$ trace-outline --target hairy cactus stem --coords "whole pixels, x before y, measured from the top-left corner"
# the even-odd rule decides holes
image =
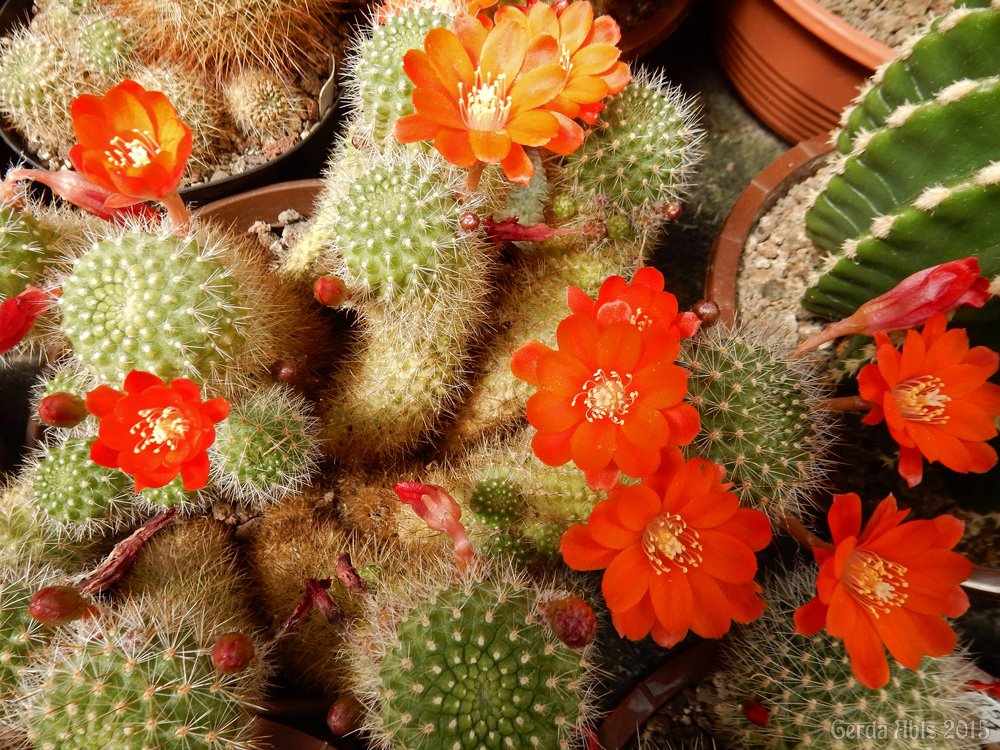
[[[134,565],[142,546],[155,534],[171,522],[179,514],[179,508],[174,506],[146,522],[129,537],[115,545],[105,561],[89,576],[77,586],[81,594],[87,595],[104,591],[121,579]]]
[[[582,227],[574,228],[553,228],[544,223],[539,223],[531,225],[522,225],[518,223],[518,216],[512,216],[496,222],[492,216],[484,221],[484,228],[487,235],[494,243],[522,241],[531,242],[542,242],[558,236],[578,234],[590,238],[599,239],[606,235],[606,230],[601,222],[591,221]]]

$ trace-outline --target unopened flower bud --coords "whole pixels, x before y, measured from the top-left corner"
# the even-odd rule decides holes
[[[293,383],[297,374],[297,370],[294,364],[286,360],[279,360],[274,363],[270,369],[271,376],[275,381],[285,383]]]
[[[546,604],[546,609],[551,627],[555,635],[570,648],[581,648],[592,643],[596,635],[596,618],[590,606],[580,598],[570,596],[565,598],[551,601]]]
[[[480,222],[479,216],[473,212],[464,212],[459,219],[459,225],[464,232],[472,232],[479,228]]]
[[[668,220],[672,221],[677,219],[681,216],[682,210],[681,202],[676,201],[670,201],[663,205],[661,210],[664,217]]]
[[[316,280],[313,287],[313,293],[316,300],[325,306],[333,308],[338,308],[346,302],[347,298],[346,287],[343,281],[337,277],[332,275],[327,275]]]
[[[719,320],[720,310],[717,304],[712,301],[703,299],[698,301],[692,308],[692,311],[707,328]]]
[[[79,619],[84,613],[87,608],[87,602],[77,589],[71,586],[51,586],[42,588],[32,596],[29,605],[29,613],[35,620],[49,627],[55,627]]]
[[[758,726],[764,727],[768,725],[769,719],[768,711],[764,706],[757,702],[752,700],[747,700],[742,706],[743,713],[749,721]]]
[[[212,650],[212,658],[216,669],[224,674],[233,674],[243,671],[255,657],[255,649],[251,640],[241,632],[231,632],[220,636]]]
[[[70,428],[76,426],[86,419],[88,413],[84,399],[71,393],[59,392],[44,397],[39,404],[38,411],[39,419],[44,423],[50,426],[60,428]]]
[[[337,700],[331,707],[328,713],[327,722],[329,729],[336,735],[340,736],[348,734],[356,730],[362,709],[361,705],[354,697],[346,696]]]

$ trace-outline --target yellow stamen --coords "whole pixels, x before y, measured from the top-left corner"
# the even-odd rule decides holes
[[[702,548],[697,531],[690,529],[679,515],[664,513],[651,520],[643,532],[641,543],[644,550],[657,575],[677,569],[686,574],[690,568],[697,567],[703,559],[701,553]]]
[[[486,81],[482,81],[481,74],[477,70],[474,87],[465,93],[463,84],[459,81],[459,106],[464,122],[470,130],[489,131],[500,131],[506,124],[509,117],[512,104],[510,96],[505,96],[506,88],[506,74],[500,74],[495,81],[488,75]]]
[[[893,607],[901,606],[907,600],[907,593],[902,590],[909,586],[904,577],[907,571],[905,567],[897,563],[887,561],[869,550],[856,549],[848,557],[843,569],[842,581],[855,600],[877,618],[882,614],[888,613]]]
[[[109,143],[113,148],[104,152],[108,161],[120,168],[133,168],[146,166],[151,163],[151,159],[161,152],[160,146],[148,131],[131,130],[136,137],[131,140],[127,141],[121,136],[115,136]]]
[[[140,453],[155,444],[154,453],[160,453],[165,444],[170,451],[176,450],[179,444],[179,440],[183,438],[191,426],[180,410],[175,407],[140,409],[137,414],[143,420],[130,428],[130,434],[139,434],[140,440],[134,448],[134,453]]]
[[[892,396],[904,419],[932,424],[945,424],[949,417],[945,414],[946,404],[952,399],[940,391],[946,384],[935,376],[927,375],[900,382],[893,388]]]
[[[625,373],[626,383],[615,370],[606,375],[602,369],[598,369],[594,374],[592,379],[585,382],[580,393],[573,397],[571,404],[575,406],[578,398],[584,396],[584,403],[587,408],[586,417],[589,422],[607,418],[616,424],[623,424],[623,417],[638,395],[638,391],[627,391],[632,382],[632,375]]]

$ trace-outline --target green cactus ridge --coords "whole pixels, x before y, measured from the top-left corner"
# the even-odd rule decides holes
[[[23,685],[18,715],[27,728],[27,736],[36,750],[56,750],[70,745],[79,750],[98,750],[102,748],[180,750],[250,750],[253,746],[247,711],[259,698],[256,682],[261,678],[258,666],[234,675],[224,675],[215,670],[211,655],[212,637],[227,631],[219,629],[210,634],[193,614],[168,623],[151,622],[141,614],[142,600],[128,602],[119,614],[102,613],[100,623],[78,622],[60,630],[46,658],[39,660]]]
[[[487,580],[467,581],[449,586],[408,610],[381,656],[373,704],[377,709],[376,730],[383,747],[429,750],[531,748],[568,748],[580,742],[580,732],[575,729],[589,714],[586,684],[590,667],[584,654],[568,648],[552,635],[541,612],[539,595],[521,586]]]
[[[636,227],[654,229],[663,223],[662,209],[669,202],[680,199],[686,192],[694,167],[701,158],[700,144],[702,132],[695,124],[696,110],[694,104],[677,90],[667,85],[662,75],[639,69],[625,88],[605,101],[606,107],[581,147],[564,159],[564,166],[571,189],[577,196],[578,209],[587,215],[597,214],[603,218],[609,215],[601,207],[605,204],[630,217]]]
[[[810,492],[821,486],[828,467],[828,449],[832,438],[828,414],[821,406],[822,393],[815,374],[782,354],[781,348],[771,344],[761,333],[717,324],[695,339],[683,341],[678,363],[690,371],[687,400],[700,412],[701,432],[685,450],[689,457],[698,456],[723,466],[743,504],[764,511],[773,519],[787,513],[799,517]]]
[[[395,143],[392,131],[395,121],[400,117],[414,112],[411,97],[413,85],[402,69],[401,62],[405,53],[411,49],[421,49],[429,29],[450,26],[452,18],[435,10],[429,8],[402,12],[388,17],[383,25],[372,20],[368,35],[364,36],[352,51],[348,64],[347,87],[346,95],[364,138],[381,147]]]
[[[889,655],[890,683],[878,690],[871,690],[855,680],[843,642],[822,633],[809,637],[794,634],[793,612],[815,594],[815,568],[804,567],[764,584],[768,606],[762,617],[748,626],[739,626],[737,636],[723,645],[722,667],[712,680],[719,693],[715,711],[733,750],[789,750],[806,747],[821,750],[868,747],[864,739],[848,738],[832,729],[834,720],[842,727],[885,727],[885,735],[870,739],[879,750],[970,750],[981,745],[975,738],[958,738],[956,732],[945,732],[948,726],[971,726],[972,706],[964,700],[963,682],[971,677],[969,667],[956,655],[937,658],[925,657],[916,671],[904,668]],[[768,725],[760,727],[747,720],[740,706],[747,700],[754,700],[769,710]],[[915,737],[914,729],[924,731]]]
[[[199,382],[216,373],[217,369],[240,354],[245,344],[243,310],[236,282],[219,258],[193,240],[152,235],[133,229],[114,239],[101,240],[75,261],[59,302],[62,313],[62,330],[82,364],[100,379],[120,384],[132,369],[148,371],[166,380],[183,376]]]
[[[488,479],[480,482],[476,487],[469,501],[469,507],[471,511],[487,523],[499,526],[510,523],[517,515],[520,502],[520,498],[515,488],[499,479]]]
[[[277,501],[298,491],[307,484],[316,467],[318,459],[318,426],[305,399],[286,385],[277,384],[252,393],[240,401],[234,399],[228,418],[216,426],[216,439],[210,449],[211,462],[215,487],[228,499],[243,504],[258,504]]]
[[[30,285],[36,285],[46,270],[46,262],[53,257],[52,243],[54,238],[54,232],[40,225],[33,217],[14,208],[5,206],[0,209],[0,301],[13,297],[22,292]]]
[[[96,438],[69,438],[61,444],[48,448],[41,457],[34,472],[32,486],[34,502],[51,524],[73,538],[87,537],[107,528],[114,528],[130,519],[135,514],[135,506],[131,499],[131,479],[119,470],[103,467],[90,460],[90,447]]]

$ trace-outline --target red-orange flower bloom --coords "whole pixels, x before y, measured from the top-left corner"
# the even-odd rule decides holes
[[[998,369],[1000,355],[984,346],[970,347],[965,329],[946,330],[946,316],[942,313],[934,313],[921,332],[909,330],[901,351],[895,348],[883,332],[876,335],[877,363],[865,366],[857,376],[861,398],[876,405],[862,420],[868,424],[876,424],[885,419],[892,437],[900,446],[899,473],[912,488],[922,480],[922,457],[933,463],[937,461],[959,473],[983,473],[997,463],[997,453],[985,442],[998,435],[994,418],[1000,414],[1000,386],[986,382]]]
[[[617,46],[621,36],[618,24],[608,14],[595,19],[591,2],[571,2],[558,12],[543,2],[536,2],[529,6],[506,6],[497,10],[495,17],[497,23],[507,19],[515,19],[524,26],[532,40],[531,55],[547,62],[559,62],[569,75],[563,90],[544,107],[571,118],[579,118],[592,125],[605,106],[599,102],[607,96],[621,91],[631,78],[627,63],[619,61],[620,51]]]
[[[813,548],[815,559],[821,566],[817,582],[818,596],[795,612],[796,632],[809,636],[826,626],[828,635],[843,639],[856,679],[873,690],[888,683],[889,672],[883,644],[901,665],[916,670],[924,655],[940,656],[953,652],[957,636],[944,618],[961,616],[970,604],[959,584],[967,579],[973,566],[966,558],[950,549],[961,539],[965,524],[951,516],[900,523],[909,511],[899,511],[892,494],[882,501],[862,531],[860,498],[854,494],[836,495],[828,517],[835,549]]]
[[[651,633],[657,643],[667,648],[681,641],[690,631],[707,638],[721,638],[734,622],[748,623],[760,616],[766,605],[754,580],[757,564],[754,552],[766,547],[771,538],[771,525],[763,512],[739,507],[739,499],[722,483],[723,469],[703,459],[684,460],[678,449],[665,452],[664,465],[656,474],[664,479],[665,491],[656,491],[648,483],[616,489],[593,510],[586,524],[573,525],[563,536],[560,549],[568,566],[579,571],[606,568],[601,587],[619,635],[636,641]]]
[[[454,20],[450,29],[433,28],[425,39],[424,50],[409,50],[404,57],[403,69],[415,85],[411,98],[417,113],[400,118],[394,127],[395,138],[404,143],[433,139],[435,148],[450,162],[464,168],[480,164],[501,164],[508,179],[527,185],[534,170],[523,146],[544,147],[561,154],[573,152],[584,140],[580,126],[562,114],[541,109],[563,89],[568,73],[556,62],[532,58],[532,41],[524,27],[509,19],[488,30],[478,19],[464,13]]]
[[[537,341],[529,341],[514,353],[511,368],[515,375],[540,389],[527,400],[526,412],[529,423],[538,430],[533,440],[534,453],[545,463],[554,467],[572,460],[585,474],[589,485],[595,490],[610,489],[617,482],[619,471],[636,478],[650,476],[660,464],[660,449],[668,445],[687,445],[698,432],[700,424],[697,410],[683,402],[690,373],[674,363],[679,350],[679,338],[660,327],[642,330],[627,319],[596,320],[585,314],[573,314],[559,324],[557,331],[558,350],[553,350]]]
[[[650,326],[660,327],[680,339],[691,337],[700,327],[700,319],[692,312],[678,313],[678,301],[674,295],[664,290],[665,280],[663,274],[653,267],[643,267],[636,272],[631,283],[619,276],[611,276],[603,282],[595,302],[579,288],[568,287],[568,303],[573,313],[587,315],[596,320],[609,320],[613,318],[627,320],[638,327],[641,332]]]
[[[161,199],[177,190],[192,149],[192,135],[190,129],[178,119],[176,110],[162,92],[147,91],[135,81],[127,80],[108,91],[103,97],[82,94],[74,100],[71,111],[74,128],[79,143],[70,150],[70,157],[74,167],[96,185],[123,196],[116,201],[107,200],[108,207],[120,207],[138,202]]]
[[[187,379],[173,379],[168,387],[160,378],[150,373],[132,370],[126,378],[123,393],[106,386],[100,386],[86,395],[87,410],[100,420],[99,437],[91,446],[91,459],[103,467],[116,468],[135,476],[135,491],[164,486],[180,475],[185,489],[191,491],[203,488],[207,482],[209,470],[208,448],[215,440],[214,424],[226,418],[230,405],[220,397],[203,403],[199,387]]]

